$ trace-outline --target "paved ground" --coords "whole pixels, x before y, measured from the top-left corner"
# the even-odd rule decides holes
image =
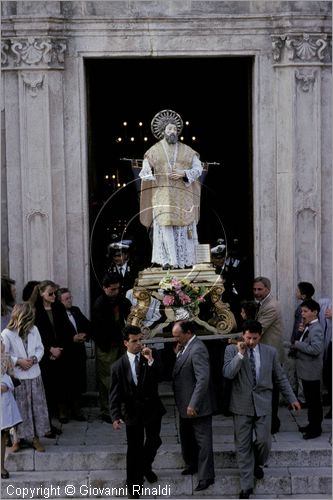
[[[125,480],[125,453],[126,449],[125,428],[115,432],[110,424],[101,421],[98,409],[93,405],[83,409],[88,420],[84,422],[71,421],[62,425],[62,434],[53,440],[42,438],[47,453],[38,453],[28,447],[15,454],[8,453],[7,467],[11,474],[10,479],[2,482],[2,498],[23,498],[22,487],[35,488],[35,490],[27,490],[26,498],[78,498],[91,497],[110,498],[109,491],[100,489],[115,485],[122,486]],[[296,426],[306,424],[306,410],[302,410],[298,416],[293,416],[286,407],[281,407],[279,411],[281,422],[280,432],[273,436],[272,452],[265,474],[264,480],[258,482],[253,498],[331,498],[331,420],[325,420],[323,427],[324,432],[318,439],[304,441]],[[154,467],[159,477],[161,487],[169,483],[171,490],[165,494],[154,491],[149,498],[201,498],[192,491],[197,481],[196,477],[185,477],[180,474],[183,463],[181,459],[176,409],[170,400],[167,406],[167,413],[163,419],[162,432],[163,443],[155,460]],[[239,476],[234,451],[232,418],[219,415],[213,418],[213,426],[216,478],[216,483],[202,494],[202,498],[237,498],[239,490]],[[76,494],[64,494],[67,484],[72,484]],[[59,489],[50,493],[47,488],[50,484]],[[53,422],[59,426],[59,421]]]

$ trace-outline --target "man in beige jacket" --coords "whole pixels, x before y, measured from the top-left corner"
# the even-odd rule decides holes
[[[280,306],[276,299],[271,294],[271,283],[268,278],[260,276],[255,278],[253,284],[253,294],[258,306],[256,317],[255,319],[261,323],[263,330],[261,338],[261,343],[271,345],[277,349],[279,356],[279,361],[282,366],[284,359],[284,352],[282,334],[282,324]],[[273,389],[272,406],[272,418],[271,433],[274,434],[278,432],[280,427],[280,421],[278,417],[279,395],[279,390],[275,385]]]

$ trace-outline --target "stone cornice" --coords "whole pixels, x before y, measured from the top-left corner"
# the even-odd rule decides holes
[[[273,60],[275,64],[282,64],[287,62],[296,64],[299,63],[330,63],[332,58],[331,49],[331,37],[326,33],[304,33],[300,34],[292,33],[291,34],[271,35],[272,41],[272,50]]]
[[[63,38],[59,39],[54,37],[44,36],[46,37],[15,37],[2,39],[1,44],[1,64],[2,70],[25,69],[63,69],[66,49],[66,42]]]

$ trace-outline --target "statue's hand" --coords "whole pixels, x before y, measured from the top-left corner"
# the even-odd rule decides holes
[[[175,169],[171,172],[170,177],[171,179],[176,180],[184,177],[185,173],[186,172],[182,169]]]

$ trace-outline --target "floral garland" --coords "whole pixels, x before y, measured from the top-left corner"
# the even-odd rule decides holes
[[[160,291],[163,293],[163,297],[162,301],[165,306],[177,308],[178,307],[188,308],[193,312],[197,309],[199,304],[204,302],[205,300],[204,296],[206,292],[206,288],[202,286],[196,286],[186,279],[178,279],[168,274],[159,284]]]

